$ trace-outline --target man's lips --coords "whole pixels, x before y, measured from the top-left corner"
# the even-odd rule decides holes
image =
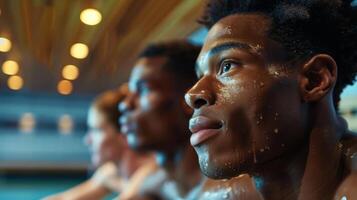
[[[132,124],[133,123],[130,123],[127,117],[121,117],[119,120],[120,126],[121,124],[121,130],[120,128],[121,133],[123,133],[125,135],[129,134],[128,133],[133,131],[134,127]]]
[[[127,135],[129,133],[130,129],[128,124],[122,124],[121,127],[121,133],[124,133],[122,134]]]
[[[196,146],[208,139],[218,134],[221,130],[222,126],[222,122],[216,120],[212,120],[204,116],[200,116],[192,118],[191,117],[189,124],[189,128],[192,133],[190,140],[192,146]]]

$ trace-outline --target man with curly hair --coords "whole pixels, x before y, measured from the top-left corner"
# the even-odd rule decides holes
[[[255,187],[261,194],[263,199],[272,200],[304,199],[308,200],[332,199],[336,189],[348,172],[348,148],[356,144],[355,137],[348,129],[346,122],[338,115],[338,105],[341,93],[346,86],[353,83],[357,72],[357,10],[351,6],[351,0],[213,0],[208,5],[202,21],[210,30],[197,61],[196,69],[199,80],[186,94],[186,102],[195,110],[190,122],[190,129],[192,133],[190,140],[198,155],[201,169],[206,176],[217,179],[227,179],[246,173],[253,178]],[[227,198],[236,196],[237,187],[224,193]]]

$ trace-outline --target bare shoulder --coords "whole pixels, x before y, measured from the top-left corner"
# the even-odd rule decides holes
[[[254,186],[252,178],[247,175],[243,175],[227,180],[216,180],[208,179],[204,182],[201,190],[199,195],[199,199],[211,200],[219,198],[229,199],[233,200],[237,199],[244,200],[261,200],[262,198],[261,196]]]
[[[349,172],[353,170],[357,170],[357,133],[356,133],[349,131],[345,134],[344,134],[341,140],[342,148],[344,159],[345,165],[348,171]]]
[[[354,172],[349,175],[339,187],[335,196],[335,200],[352,199],[356,199],[357,197],[357,192],[356,188],[357,182],[357,172]]]

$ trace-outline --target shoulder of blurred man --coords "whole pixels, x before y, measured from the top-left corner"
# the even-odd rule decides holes
[[[139,167],[130,178],[127,183],[125,187],[125,189],[116,199],[125,200],[140,198],[137,195],[146,191],[151,191],[154,186],[158,185],[158,183],[152,183],[153,182],[149,179],[152,179],[154,175],[158,173],[159,169],[159,168],[155,161],[153,160],[151,161],[146,163]],[[151,182],[152,185],[150,185]]]
[[[99,186],[101,186],[111,191],[116,192],[120,192],[124,186],[125,182],[123,178],[119,176],[117,166],[112,162],[107,162],[97,169],[96,171],[90,180],[95,184]]]

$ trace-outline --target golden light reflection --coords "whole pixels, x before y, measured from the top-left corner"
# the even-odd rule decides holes
[[[68,65],[64,66],[64,67],[62,71],[62,74],[63,78],[67,79],[68,80],[73,80],[77,79],[79,75],[79,71],[78,67],[77,67],[73,65]]]
[[[17,74],[19,70],[19,66],[17,62],[12,60],[8,60],[4,62],[2,66],[2,70],[4,74],[9,75],[13,75]]]
[[[57,88],[58,92],[63,95],[68,95],[72,93],[73,87],[71,82],[67,80],[62,80],[58,83]]]
[[[0,37],[0,52],[6,52],[10,51],[12,44],[11,46],[11,41],[8,39],[4,37]]]
[[[17,76],[10,76],[7,83],[8,83],[8,87],[13,90],[20,90],[23,86],[23,79],[19,76],[15,75]]]
[[[72,46],[70,50],[70,54],[75,58],[79,59],[83,59],[87,57],[89,50],[88,46],[82,43],[76,43],[73,45]]]
[[[23,113],[19,121],[19,128],[22,133],[29,133],[33,132],[34,129],[36,125],[36,120],[33,114],[31,113]]]
[[[73,120],[71,116],[67,114],[65,114],[61,116],[58,122],[58,128],[60,133],[66,135],[67,135],[71,133],[72,133],[74,126]]]
[[[102,18],[102,16],[101,14],[98,10],[90,8],[91,9],[86,9],[82,11],[80,15],[80,19],[84,24],[91,25],[91,26],[96,25],[101,22]]]

